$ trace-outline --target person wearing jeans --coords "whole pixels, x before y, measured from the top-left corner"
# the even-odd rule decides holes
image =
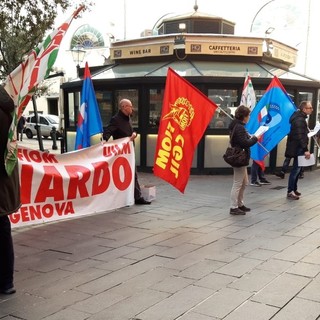
[[[289,120],[291,127],[289,135],[288,135],[285,153],[285,158],[293,158],[293,164],[288,181],[287,198],[291,200],[299,200],[301,194],[298,190],[298,180],[301,169],[298,163],[298,156],[304,155],[306,159],[310,159],[310,153],[308,149],[308,141],[309,143],[308,132],[309,132],[306,120],[308,116],[313,112],[313,108],[310,101],[302,101],[297,111],[293,113]]]
[[[285,175],[289,168],[290,163],[292,158],[288,157],[286,157],[284,161],[280,172],[275,173],[276,176],[282,179],[286,178],[285,177]],[[304,178],[304,169],[305,168],[301,167],[301,172],[300,170],[299,178],[302,179]]]
[[[266,179],[263,171],[259,164],[255,161],[253,159],[253,162],[251,168],[251,181],[250,185],[253,186],[259,187],[263,185],[270,185],[271,183]]]

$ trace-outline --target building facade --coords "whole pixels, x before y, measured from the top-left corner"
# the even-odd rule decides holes
[[[232,171],[224,161],[222,157],[229,140],[228,126],[230,119],[226,114],[232,114],[240,102],[243,85],[246,74],[250,73],[258,102],[274,76],[277,76],[297,106],[303,100],[310,100],[315,108],[309,120],[309,125],[312,129],[318,120],[320,82],[290,71],[296,62],[297,50],[270,38],[240,37],[233,35],[234,25],[230,22],[218,17],[199,13],[195,10],[192,14],[173,17],[162,21],[158,28],[160,34],[129,40],[112,42],[110,49],[110,57],[105,65],[91,70],[93,82],[104,126],[108,124],[112,115],[117,112],[119,99],[130,98],[136,111],[132,119],[134,127],[138,134],[136,146],[136,163],[140,170],[151,171],[153,166],[156,143],[167,71],[170,67],[200,90],[219,106],[195,152],[192,167],[192,173],[216,174]],[[66,151],[73,150],[75,137],[77,116],[81,97],[82,82],[81,78],[62,84],[64,107],[64,119]],[[266,161],[267,170],[272,171],[281,166],[284,159],[285,138],[276,148],[272,150]],[[311,139],[310,148],[317,152],[315,142]]]

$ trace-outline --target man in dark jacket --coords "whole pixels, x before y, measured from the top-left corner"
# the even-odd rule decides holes
[[[108,141],[111,136],[115,139],[113,140],[128,137],[130,137],[133,142],[137,135],[133,130],[130,118],[133,112],[133,107],[131,101],[127,99],[122,99],[119,104],[119,110],[117,114],[112,117],[110,122],[106,129],[104,130],[103,137],[104,140]],[[151,202],[144,199],[141,195],[141,189],[138,180],[137,173],[135,170],[135,187],[134,192],[135,204],[150,204]]]
[[[12,120],[12,113],[14,109],[14,102],[1,85],[0,86],[0,155],[0,236],[0,293],[7,294],[11,294],[15,293],[13,282],[14,264],[14,251],[12,238],[10,221],[8,215],[17,211],[21,205],[20,200],[20,191],[18,171],[18,165],[16,165],[14,170],[9,177],[5,169],[4,158],[8,137],[8,133]]]
[[[310,159],[310,153],[308,150],[308,134],[309,130],[306,122],[307,118],[312,112],[313,108],[310,101],[302,101],[298,109],[290,118],[291,129],[287,139],[287,141],[285,153],[285,157],[293,158],[293,166],[289,178],[288,183],[287,198],[293,200],[298,200],[301,194],[297,189],[297,184],[299,176],[301,169],[298,164],[298,156],[304,155],[306,159]]]

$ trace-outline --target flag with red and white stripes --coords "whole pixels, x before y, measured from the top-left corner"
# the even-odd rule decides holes
[[[53,31],[38,47],[31,51],[31,52],[26,58],[14,71],[10,73],[6,80],[4,89],[7,91],[14,101],[16,106],[13,116],[13,120],[9,131],[8,138],[7,149],[5,155],[5,164],[6,170],[9,175],[11,174],[17,161],[17,151],[16,130],[17,122],[34,93],[37,85],[42,81],[47,78],[56,60],[61,42],[73,19],[77,17],[80,12],[84,9],[84,6],[80,6],[71,16],[71,17],[58,28]]]
[[[248,72],[245,78],[242,94],[241,98],[240,105],[243,105],[251,109],[251,110],[255,107],[256,103],[256,98],[254,89],[252,83],[251,78]]]

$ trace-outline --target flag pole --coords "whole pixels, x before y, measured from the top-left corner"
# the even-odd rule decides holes
[[[37,132],[37,137],[39,145],[39,149],[40,151],[44,151],[43,142],[41,132],[41,128],[39,124],[39,121],[37,107],[35,96],[34,94],[32,97],[33,109],[34,109],[35,123],[35,128]]]
[[[218,108],[217,109],[222,112],[232,120],[233,120],[233,117],[223,109],[222,108],[218,106]]]

